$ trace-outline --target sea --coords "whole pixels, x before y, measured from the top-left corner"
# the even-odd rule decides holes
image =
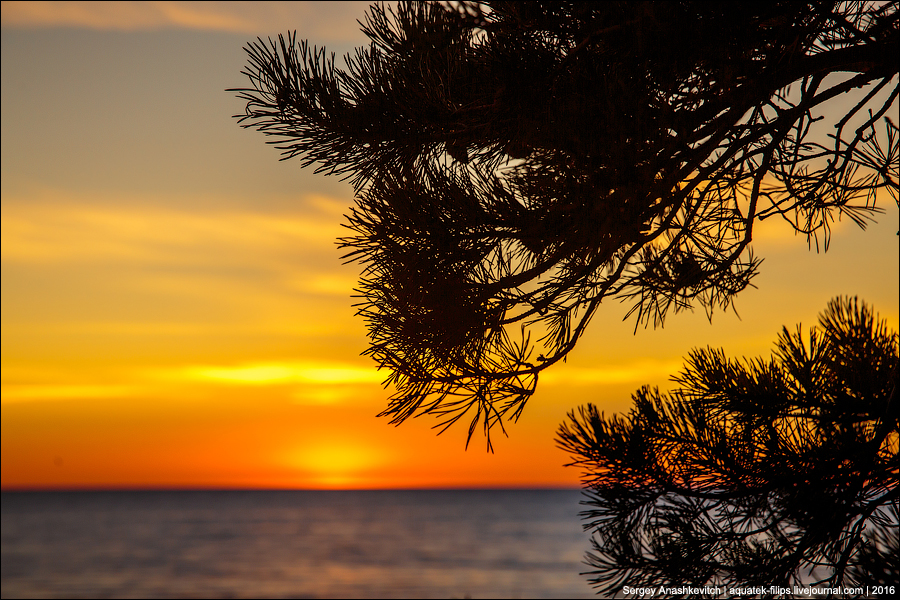
[[[381,490],[377,491],[157,491],[3,492],[2,502],[2,598],[111,597],[478,598],[595,598],[585,575],[584,555],[591,545],[579,519],[581,492],[576,490]]]

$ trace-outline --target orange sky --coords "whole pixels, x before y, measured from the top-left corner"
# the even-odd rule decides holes
[[[396,428],[376,417],[389,395],[371,361],[358,355],[367,346],[363,323],[353,315],[351,294],[359,266],[342,264],[334,242],[353,195],[348,185],[301,169],[297,161],[281,162],[259,133],[238,128],[231,116],[244,108],[225,88],[242,86],[245,42],[297,28],[300,36],[341,54],[364,42],[356,24],[368,3],[226,3],[3,2],[2,17],[2,489],[106,487],[441,487],[576,486],[579,473],[561,466],[568,460],[552,440],[567,411],[589,401],[608,411],[628,410],[630,393],[642,384],[665,385],[691,347],[713,345],[735,356],[768,354],[781,325],[812,324],[831,296],[855,293],[898,327],[898,210],[886,197],[878,202],[888,211],[866,233],[839,222],[830,252],[818,255],[785,228],[769,222],[755,237],[754,251],[765,258],[756,286],[737,298],[739,315],[719,313],[710,325],[702,311],[669,316],[665,330],[638,330],[621,320],[628,308],[612,301],[596,318],[569,360],[546,373],[520,421],[494,437],[495,454],[487,454],[481,436],[466,451],[464,426],[437,437],[427,416]]]

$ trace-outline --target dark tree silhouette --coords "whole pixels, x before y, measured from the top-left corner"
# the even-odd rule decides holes
[[[560,429],[558,442],[584,470],[589,509],[582,514],[593,532],[593,552],[588,554],[591,582],[606,594],[620,594],[624,584],[631,587],[654,586],[771,586],[816,585],[831,587],[900,585],[900,548],[898,544],[898,442],[898,405],[894,396],[897,382],[898,336],[865,305],[853,299],[834,299],[805,340],[800,327],[793,333],[784,327],[771,360],[733,361],[718,350],[694,350],[681,373],[673,379],[680,387],[667,395],[646,386],[633,395],[635,406],[627,416],[603,417],[592,404],[578,409]]]
[[[471,420],[468,434],[517,418],[536,386],[540,371],[567,357],[604,299],[628,301],[637,325],[661,325],[667,313],[700,304],[709,312],[731,306],[733,297],[748,286],[760,263],[749,248],[755,221],[779,216],[827,248],[830,221],[845,215],[863,227],[876,208],[876,190],[898,199],[898,129],[887,113],[896,107],[900,31],[896,2],[650,3],[533,2],[437,3],[401,2],[395,11],[374,5],[361,27],[372,43],[345,58],[346,69],[335,67],[335,57],[291,36],[248,44],[250,87],[235,90],[247,104],[240,124],[265,132],[287,157],[349,179],[357,193],[342,248],[364,267],[358,290],[372,345],[366,352],[390,372],[386,382],[397,388],[384,414],[397,424],[414,415],[434,413],[444,428],[464,417]]]

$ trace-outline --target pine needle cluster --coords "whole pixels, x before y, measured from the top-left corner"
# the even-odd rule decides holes
[[[667,395],[646,387],[633,394],[634,406],[628,415],[606,417],[591,405],[579,408],[559,430],[558,444],[575,457],[572,465],[583,468],[587,497],[586,528],[593,532],[593,550],[587,558],[592,583],[606,596],[618,594],[624,586],[775,586],[821,586],[836,588],[899,583],[898,515],[900,470],[897,390],[898,336],[864,304],[853,298],[834,299],[808,334],[783,328],[771,359],[731,360],[721,350],[705,349],[692,352],[674,382],[679,386]]]
[[[469,436],[516,419],[535,390],[540,372],[567,357],[605,299],[626,302],[637,326],[662,325],[668,313],[701,305],[709,312],[727,308],[758,272],[760,261],[750,250],[754,224],[768,217],[784,218],[813,242],[828,244],[831,222],[844,215],[862,226],[878,211],[878,191],[898,201],[900,134],[889,113],[896,105],[900,47],[897,2],[493,2],[399,2],[395,9],[376,3],[361,24],[371,43],[344,58],[344,68],[327,52],[291,35],[248,44],[247,87],[234,90],[247,104],[239,123],[263,132],[289,158],[350,180],[356,191],[356,206],[348,216],[349,233],[340,243],[346,258],[361,264],[359,314],[365,319],[372,344],[366,353],[390,373],[386,382],[397,390],[383,414],[396,423],[423,413],[439,416],[439,427],[469,419]]]

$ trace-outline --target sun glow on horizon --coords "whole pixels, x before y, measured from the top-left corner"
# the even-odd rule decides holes
[[[290,467],[297,469],[303,481],[316,487],[327,489],[336,489],[344,487],[358,487],[368,481],[366,475],[374,468],[381,467],[390,461],[381,448],[366,446],[344,439],[337,438],[324,441],[314,441],[286,454],[286,464]]]

